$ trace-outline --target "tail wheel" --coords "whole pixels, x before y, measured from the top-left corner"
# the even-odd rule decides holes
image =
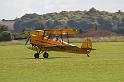
[[[48,58],[49,54],[45,52],[43,55],[44,58]]]
[[[87,55],[89,57],[90,57],[88,53]]]
[[[39,58],[39,53],[35,53],[34,56],[35,58]]]

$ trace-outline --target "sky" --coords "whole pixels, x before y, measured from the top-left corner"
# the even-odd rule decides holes
[[[87,10],[87,12],[90,8],[94,7],[98,10],[102,11],[105,10],[103,11],[113,12],[117,12],[118,10],[122,10],[120,11],[124,12],[124,0],[0,0],[0,19],[9,19],[7,20],[15,19],[16,17],[18,18],[24,15],[25,14],[27,14],[36,13],[41,15],[42,14],[55,12],[68,11],[72,11],[81,10],[79,11]]]

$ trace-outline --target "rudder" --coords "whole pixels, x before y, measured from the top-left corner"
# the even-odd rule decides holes
[[[90,39],[86,39],[83,43],[82,41],[82,45],[81,48],[85,48],[90,49],[88,48],[92,49],[92,41]]]

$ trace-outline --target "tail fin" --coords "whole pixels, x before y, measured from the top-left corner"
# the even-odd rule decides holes
[[[90,39],[86,39],[83,43],[82,41],[82,45],[81,48],[89,48],[87,49],[91,48],[92,50],[92,41]]]

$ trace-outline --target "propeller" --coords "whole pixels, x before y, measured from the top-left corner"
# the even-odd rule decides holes
[[[30,36],[28,36],[25,43],[26,46],[29,41],[30,39]]]
[[[27,37],[25,41],[25,45],[27,45],[30,39],[30,32],[25,32],[25,35],[27,35]]]

